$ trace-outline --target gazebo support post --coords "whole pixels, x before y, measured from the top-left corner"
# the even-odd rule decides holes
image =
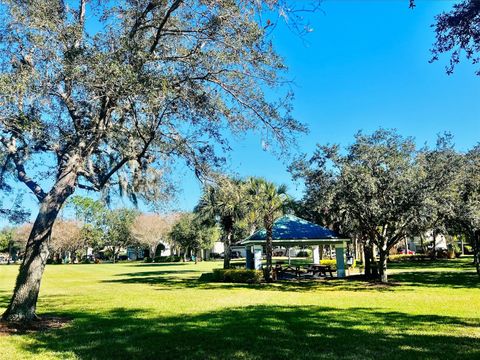
[[[252,247],[247,245],[245,248],[246,250],[246,269],[252,270],[253,268],[253,256]]]
[[[321,264],[320,263],[320,256],[319,245],[314,245],[312,248],[313,259],[313,263],[317,265]]]
[[[337,278],[344,278],[345,276],[345,243],[341,243],[343,244],[335,244],[336,260],[337,274]]]
[[[254,245],[253,247],[254,265],[254,269],[257,270],[261,270],[262,268],[262,251],[263,249],[261,245]]]

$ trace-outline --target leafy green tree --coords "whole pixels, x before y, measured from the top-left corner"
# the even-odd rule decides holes
[[[377,245],[379,254],[378,271],[382,282],[387,282],[387,260],[390,249],[411,233],[419,220],[418,216],[426,212],[430,191],[424,168],[420,162],[413,139],[400,136],[394,131],[379,129],[371,135],[357,134],[355,143],[349,146],[343,154],[338,146],[328,147],[319,147],[311,163],[307,163],[303,166],[296,166],[301,169],[313,167],[313,171],[297,174],[307,179],[306,194],[315,180],[312,174],[322,179],[335,175],[335,185],[332,189],[332,203],[336,203],[337,219],[351,231],[360,235],[363,240]]]
[[[189,252],[195,255],[195,263],[197,260],[197,255],[199,250],[204,249],[211,248],[216,240],[219,238],[219,232],[217,227],[209,225],[197,216],[194,214],[188,213],[182,215],[172,228],[170,235],[171,240],[182,249],[184,261],[186,261],[186,257]]]
[[[14,245],[14,229],[10,227],[6,227],[1,230],[0,231],[0,251],[7,251],[8,253],[8,264],[10,264],[11,255],[12,253],[12,249]]]
[[[100,200],[95,200],[89,197],[79,196],[78,195],[73,197],[69,200],[68,205],[73,207],[76,217],[81,223],[81,227],[79,237],[84,244],[85,256],[87,256],[89,247],[98,250],[103,246],[104,233],[105,229],[105,221],[108,210],[104,203]]]
[[[230,267],[231,250],[231,245],[233,241],[234,229],[238,221],[242,219],[246,212],[247,202],[247,195],[244,182],[237,179],[232,179],[221,175],[217,175],[214,183],[205,187],[199,203],[196,207],[195,211],[199,216],[213,224],[218,222],[222,230],[222,239],[224,243],[224,268],[227,269]]]
[[[457,186],[455,194],[455,200],[454,215],[452,219],[452,225],[456,228],[458,232],[465,234],[473,246],[474,254],[474,261],[477,272],[480,277],[480,145],[477,145],[463,156],[461,170],[457,179]]]
[[[171,166],[176,160],[185,161],[199,176],[207,169],[223,162],[214,149],[229,149],[227,138],[230,132],[261,131],[285,150],[296,133],[306,129],[290,116],[291,95],[287,93],[277,101],[270,101],[265,95],[265,88],[277,88],[283,83],[281,74],[286,69],[268,37],[273,24],[259,14],[277,12],[293,26],[299,17],[295,3],[284,0],[213,0],[117,1],[113,2],[81,0],[75,1],[42,0],[24,1],[7,0],[0,4],[0,148],[3,172],[0,183],[23,183],[39,201],[39,212],[33,226],[11,301],[2,317],[7,320],[32,320],[34,316],[52,227],[62,206],[77,188],[108,193],[113,190],[128,195],[133,200],[162,201],[171,193],[172,185],[168,180]],[[53,184],[48,190],[41,184]],[[37,165],[48,166],[48,172]],[[45,163],[47,157],[55,160]]]
[[[449,220],[454,216],[455,198],[458,191],[457,182],[457,177],[461,170],[461,156],[454,148],[453,137],[448,133],[438,137],[436,147],[432,149],[425,148],[419,153],[418,158],[419,164],[423,167],[423,171],[425,175],[424,184],[428,189],[425,207],[419,209],[422,213],[418,214],[415,222],[412,223],[412,235],[423,234],[428,231],[432,231],[433,245],[432,257],[436,258],[436,239],[439,234],[446,234],[452,230],[449,227]]]
[[[103,244],[112,249],[112,261],[115,262],[121,249],[126,247],[135,243],[135,238],[132,231],[134,222],[137,216],[137,212],[135,210],[127,209],[117,209],[115,210],[111,210],[106,213],[104,227],[105,225],[104,232]]]
[[[273,225],[275,219],[284,214],[286,208],[289,202],[286,186],[283,185],[277,186],[273,183],[261,178],[250,178],[247,183],[249,198],[249,206],[255,209],[255,211],[263,221],[263,225],[266,231],[266,260],[265,279],[268,283],[272,281],[272,277],[273,237]]]

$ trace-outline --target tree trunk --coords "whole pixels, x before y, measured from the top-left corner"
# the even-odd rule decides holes
[[[437,258],[436,247],[436,236],[437,234],[435,230],[432,231],[433,243],[433,251],[432,258],[435,259]]]
[[[10,321],[20,321],[24,322],[33,320],[37,318],[36,311],[36,306],[42,278],[49,252],[48,247],[54,223],[62,206],[67,199],[74,191],[77,178],[77,170],[78,162],[72,158],[73,162],[62,169],[62,171],[58,174],[57,181],[48,194],[42,199],[37,217],[34,223],[27,243],[23,260],[17,277],[13,295],[7,308],[2,317],[3,320]]]
[[[372,250],[371,245],[370,245],[366,243],[364,245],[364,263],[365,277],[367,278],[371,278],[372,276],[372,265],[371,261],[372,257]]]
[[[273,246],[272,241],[273,235],[273,231],[272,227],[274,222],[270,222],[272,223],[265,224],[266,232],[266,267],[264,275],[266,283],[267,282],[272,282],[272,268]]]
[[[380,281],[383,283],[388,283],[387,272],[388,250],[385,244],[383,244],[379,249],[379,253],[380,257],[378,265],[378,272],[380,277]]]
[[[231,249],[231,245],[232,229],[228,228],[225,235],[224,244],[224,264],[223,268],[225,269],[229,269],[230,267]]]
[[[7,265],[10,265],[12,254],[12,242],[10,241],[8,245],[8,250]]]
[[[474,250],[474,261],[477,273],[480,277],[480,230],[476,230],[474,234],[473,248]]]
[[[115,257],[116,259],[116,248],[114,245],[112,248],[113,263],[114,265],[116,261]]]

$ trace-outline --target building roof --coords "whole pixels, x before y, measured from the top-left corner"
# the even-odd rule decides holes
[[[329,229],[292,215],[286,215],[275,220],[273,227],[273,237],[272,242],[276,245],[297,245],[332,244],[342,243],[350,240],[348,239],[342,238],[335,232]],[[256,244],[264,244],[266,237],[266,233],[265,229],[262,229],[241,242],[243,245]]]

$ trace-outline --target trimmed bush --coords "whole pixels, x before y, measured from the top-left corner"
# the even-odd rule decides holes
[[[311,255],[311,251],[309,250],[301,250],[297,253],[296,257],[310,257]]]
[[[146,263],[152,263],[153,261],[152,257],[145,257],[143,261]]]
[[[330,266],[332,270],[336,270],[336,260],[332,259],[333,260],[327,259],[323,259],[321,260],[320,261],[320,265],[329,266]]]
[[[178,262],[181,260],[180,256],[172,255],[170,256],[159,256],[154,258],[153,261],[156,263],[173,262]]]
[[[203,274],[200,278],[200,280],[205,281],[218,282],[241,283],[259,283],[263,280],[263,275],[261,271],[256,270],[236,269],[214,269],[213,273]]]

